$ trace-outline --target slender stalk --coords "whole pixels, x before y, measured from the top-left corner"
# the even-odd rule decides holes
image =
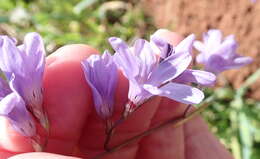
[[[125,121],[131,114],[138,110],[141,106],[142,105],[145,103],[147,103],[150,99],[155,98],[155,97],[156,96],[152,97],[146,100],[138,106],[134,106],[133,103],[134,102],[129,101],[126,103],[125,108],[125,109],[122,114],[120,119],[115,122],[111,127],[106,130],[106,138],[104,144],[104,146],[103,146],[106,151],[109,151],[110,147],[109,149],[109,144],[115,130],[115,128]]]
[[[186,117],[189,111],[192,107],[192,105],[190,103],[185,110],[183,114],[183,117]]]
[[[107,129],[106,134],[106,138],[104,144],[104,148],[107,152],[108,151],[110,150],[109,145],[111,139],[114,133],[116,127],[122,123],[125,119],[124,117],[123,119],[123,116],[113,124],[112,125],[111,127]]]
[[[173,128],[176,128],[180,126],[194,118],[194,117],[198,115],[209,105],[208,102],[208,101],[212,101],[209,99],[204,101],[207,102],[194,111],[190,113],[185,117],[181,116],[176,118],[169,119],[169,120],[156,127],[155,127],[143,132],[144,133],[139,134],[124,141],[124,142],[113,147],[109,150],[105,152],[103,152],[99,154],[93,158],[91,159],[100,159],[104,156],[114,152],[120,149],[125,146],[130,144],[139,139],[159,130],[160,130],[165,127],[168,126],[172,125]]]

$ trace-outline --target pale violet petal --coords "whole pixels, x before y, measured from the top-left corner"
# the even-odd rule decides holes
[[[40,78],[36,80],[38,80],[42,79],[43,74],[45,65],[45,52],[44,45],[43,41],[41,37],[38,33],[37,33],[34,32],[26,34],[26,35],[24,39],[24,43],[23,47],[26,58],[25,57],[26,66],[25,66],[29,76],[31,71],[32,75],[36,78],[36,77]]]
[[[205,46],[202,42],[198,41],[194,41],[193,45],[195,49],[199,51],[200,52],[205,53],[206,51]]]
[[[180,52],[184,53],[189,52],[191,54],[193,43],[195,39],[195,35],[193,34],[190,35],[180,42],[175,48],[175,52],[178,53],[182,53]]]
[[[173,82],[178,83],[185,83],[183,84],[191,83],[195,83],[204,86],[213,86],[215,84],[216,80],[216,76],[212,73],[204,71],[199,70],[195,70],[187,69],[179,76],[173,80]]]
[[[44,44],[42,39],[40,35],[37,33],[32,32],[27,34],[26,35],[24,39],[24,53],[24,63],[26,63],[25,68],[24,70],[26,75],[25,77],[21,77],[21,80],[17,80],[16,84],[21,88],[21,92],[19,92],[24,99],[28,105],[32,105],[35,116],[36,114],[40,114],[37,116],[42,116],[43,115],[42,108],[43,95],[42,94],[42,88],[43,76],[45,64],[45,53]],[[17,75],[16,75],[18,79],[21,76]],[[27,78],[29,77],[34,77],[32,78]]]
[[[192,59],[192,57],[189,52],[182,53],[182,52],[180,53],[176,53],[168,57],[159,64],[152,73],[148,81],[147,80],[147,84],[153,84],[154,86],[158,86],[166,82],[175,78],[181,74],[182,72],[186,70],[190,63]]]
[[[116,52],[114,55],[114,58],[115,62],[118,66],[118,67],[122,69],[124,74],[129,78],[132,78],[139,74],[139,60],[131,51],[125,42],[119,38],[113,37],[109,38],[109,40],[111,45]]]
[[[196,58],[196,62],[199,63],[203,64],[207,63],[207,58],[205,54],[203,53],[201,53],[197,55]]]
[[[240,56],[242,57],[238,57],[236,58],[230,63],[225,66],[224,69],[236,69],[244,66],[249,64],[253,62],[253,59],[250,57]]]
[[[24,58],[21,52],[17,49],[16,45],[11,38],[10,38],[6,36],[1,36],[0,49],[0,69],[5,73],[6,77],[10,80],[12,72],[13,73],[25,75],[24,68]]]
[[[82,61],[82,65],[84,72],[85,78],[92,91],[92,97],[93,95],[96,110],[98,110],[98,114],[100,109],[100,108],[103,103],[102,98],[100,94],[96,88],[92,83],[93,79],[94,81],[95,79],[93,76],[94,73],[92,69],[91,71],[91,67],[89,63],[85,60],[86,61]]]
[[[220,72],[224,71],[227,64],[228,63],[231,61],[226,61],[223,57],[217,54],[213,54],[213,56],[212,54],[205,65],[205,70],[211,72],[215,73],[216,74],[220,73]]]
[[[159,88],[151,85],[144,85],[144,88],[149,92],[152,94],[169,98],[178,102],[184,103],[187,104],[197,104],[201,102],[203,100],[204,96],[203,92],[202,91],[198,89],[187,85],[175,83],[170,82],[170,83],[167,84]]]
[[[140,39],[135,43],[143,43],[142,47],[140,48],[140,52],[138,56],[139,56],[140,61],[141,61],[139,69],[139,76],[136,78],[134,78],[138,81],[148,80],[147,79],[148,77],[151,72],[153,71],[157,64],[157,58],[155,54],[150,46],[150,45],[147,41]]]
[[[13,92],[8,95],[0,101],[0,115],[5,117],[9,119],[12,126],[17,132],[24,136],[30,137],[36,135],[36,130],[34,122],[32,118],[27,110],[24,102],[20,96],[17,93]]]
[[[204,42],[206,42],[206,46],[208,50],[211,50],[220,44],[221,44],[222,40],[222,32],[220,30],[216,29],[210,29],[207,33],[207,40]]]
[[[218,46],[220,47],[216,48],[214,52],[211,53],[215,54],[219,54],[218,55],[223,57],[225,60],[229,60],[235,57],[236,55],[236,50],[238,46],[236,41],[234,40],[228,40],[224,41],[221,45]]]

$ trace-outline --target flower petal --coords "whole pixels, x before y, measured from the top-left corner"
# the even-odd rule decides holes
[[[197,55],[196,58],[196,62],[199,63],[203,64],[207,63],[207,58],[205,54],[203,53],[201,53]]]
[[[1,39],[0,46],[0,68],[5,74],[9,81],[11,77],[12,72],[13,73],[24,75],[24,58],[22,53],[17,49],[16,45],[12,39],[6,36],[1,36],[0,39]]]
[[[114,59],[119,68],[122,68],[123,72],[128,78],[132,78],[139,74],[139,59],[132,53],[127,45],[124,41],[119,38],[113,37],[109,38],[109,40],[111,45],[116,52],[114,55]]]
[[[184,53],[189,52],[191,54],[193,43],[195,39],[195,35],[194,34],[190,34],[190,35],[180,42],[175,48],[175,52],[178,53],[182,53],[180,52]]]
[[[236,55],[236,50],[238,46],[237,42],[233,39],[228,39],[230,40],[225,40],[221,45],[220,44],[218,48],[216,48],[214,52],[211,53],[213,54],[217,54],[221,56],[226,60],[228,60],[233,59]]]
[[[151,85],[144,85],[144,89],[145,89],[152,94],[166,97],[179,102],[187,104],[197,104],[201,102],[203,100],[204,96],[203,92],[198,89],[187,85],[174,83],[171,82],[159,88]]]
[[[216,76],[212,73],[204,71],[199,70],[195,70],[187,69],[179,76],[172,81],[178,83],[185,83],[183,84],[191,83],[195,83],[204,86],[213,86],[215,84],[216,80]]]
[[[84,72],[85,78],[92,91],[92,97],[93,95],[96,110],[99,115],[103,117],[103,114],[101,115],[99,109],[100,111],[100,108],[103,103],[103,102],[102,98],[100,94],[93,84],[92,84],[91,80],[95,80],[90,78],[94,78],[91,76],[93,73],[92,69],[91,71],[91,66],[89,66],[89,65],[86,61],[82,61],[82,64]]]
[[[173,79],[180,75],[184,70],[186,70],[190,63],[192,59],[192,57],[189,52],[184,52],[179,53],[176,53],[168,57],[158,65],[152,73],[148,81],[147,80],[147,84],[151,84],[155,86],[159,86],[164,83]]]
[[[217,47],[221,44],[222,38],[222,32],[220,30],[216,29],[210,29],[205,35],[204,33],[203,39],[205,43],[205,47],[206,46],[208,51],[211,50],[212,50],[216,47]]]
[[[212,54],[205,65],[205,70],[211,72],[215,73],[216,74],[220,73],[220,72],[224,71],[227,64],[228,63],[231,61],[226,61],[223,57],[217,54],[213,54],[213,56]]]
[[[249,64],[253,62],[253,59],[251,57],[247,57],[241,56],[236,58],[232,61],[232,62],[225,66],[224,69],[236,69]]]
[[[26,55],[26,60],[25,58],[26,66],[26,70],[28,74],[31,72],[32,72],[33,76],[38,76],[39,79],[42,79],[43,74],[44,70],[45,62],[45,52],[44,45],[43,41],[41,37],[38,33],[37,33],[34,32],[26,34],[26,35],[24,39],[24,52]]]
[[[24,136],[30,137],[36,135],[36,130],[34,122],[32,118],[27,110],[25,106],[25,104],[21,97],[15,92],[12,93],[8,95],[0,101],[0,115],[6,117],[10,120],[11,124],[15,130],[19,133]]]
[[[142,81],[147,80],[147,79],[149,75],[154,69],[155,68],[157,63],[157,59],[155,54],[150,46],[150,43],[142,39],[140,39],[136,41],[134,46],[135,50],[135,52],[139,52],[140,53],[135,53],[139,58],[140,62],[139,73],[137,77],[135,79],[140,82],[142,83]],[[136,49],[137,48],[139,49]]]
[[[193,45],[195,49],[196,49],[201,52],[206,52],[205,49],[206,51],[205,46],[202,42],[198,41],[194,41]]]

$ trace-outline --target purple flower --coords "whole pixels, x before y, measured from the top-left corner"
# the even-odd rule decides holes
[[[211,29],[206,33],[205,33],[203,37],[203,43],[199,41],[194,42],[194,46],[200,53],[197,57],[196,59],[198,63],[201,63],[205,65],[205,70],[212,72],[216,74],[220,73],[226,70],[231,69],[239,68],[246,65],[251,63],[252,62],[252,58],[238,55],[236,51],[238,46],[236,41],[235,40],[233,35],[227,36],[223,41],[222,38],[222,34],[220,30]]]
[[[153,48],[154,52],[160,56],[161,60],[162,60],[174,53],[175,50],[173,46],[166,41],[160,36],[162,32],[171,32],[165,29],[160,29],[155,32],[155,33],[151,35],[150,40],[151,47]],[[193,38],[193,36],[190,36],[190,38]],[[190,47],[189,49],[191,49]]]
[[[43,75],[45,63],[45,54],[44,45],[42,40],[39,34],[35,33],[28,33],[24,39],[24,44],[16,46],[16,41],[12,38],[5,36],[0,36],[0,68],[5,75],[8,81],[12,81],[13,92],[16,92],[16,96],[12,95],[12,99],[16,99],[18,95],[22,100],[17,100],[21,106],[21,104],[23,99],[26,107],[40,122],[44,128],[48,129],[48,121],[45,113],[42,106],[43,102],[43,91],[42,89]]]
[[[32,137],[36,135],[36,128],[33,120],[30,114],[27,109],[24,101],[14,89],[14,93],[13,91],[12,93],[10,88],[10,93],[5,95],[6,96],[1,96],[0,107],[0,116],[3,116],[7,118],[10,122],[15,130],[22,135],[28,137]]]
[[[134,107],[140,106],[144,102],[154,95],[164,96],[182,103],[191,104],[197,104],[204,98],[204,94],[198,89],[181,83],[169,82],[175,79],[179,76],[186,70],[190,63],[192,59],[190,52],[189,48],[190,49],[194,39],[194,35],[190,35],[190,36],[183,40],[179,45],[175,47],[171,55],[158,58],[153,47],[150,43],[145,40],[141,39],[136,41],[133,47],[129,47],[124,41],[119,38],[113,37],[108,40],[116,52],[114,56],[116,64],[121,68],[124,74],[129,80],[129,90],[128,97]],[[126,107],[130,107],[127,104]]]
[[[150,42],[153,49],[159,54],[160,58],[160,62],[164,60],[165,58],[170,56],[175,53],[175,50],[179,48],[186,48],[187,51],[191,53],[192,51],[192,46],[190,42],[194,40],[194,36],[189,36],[179,44],[177,48],[175,48],[161,37],[160,34],[162,32],[171,32],[165,29],[160,29],[155,32],[155,33],[151,35]],[[213,74],[209,72],[198,70],[186,69],[185,71],[173,80],[172,81],[177,83],[181,83],[185,84],[190,83],[195,83],[202,86],[212,86],[215,84],[216,80],[216,76]]]
[[[111,117],[113,112],[114,98],[115,91],[118,78],[118,75],[117,68],[113,60],[113,56],[111,56],[109,52],[105,51],[103,55],[102,56],[98,55],[92,55],[86,60],[82,62],[83,70],[84,70],[85,78],[92,91],[95,107],[97,113],[102,119],[106,120],[110,117]]]

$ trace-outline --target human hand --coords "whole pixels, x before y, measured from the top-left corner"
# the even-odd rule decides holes
[[[93,53],[99,52],[85,45],[68,45],[58,50],[47,58],[46,68],[44,82],[44,105],[48,113],[49,119],[51,124],[49,141],[46,150],[47,153],[29,153],[33,150],[28,139],[22,137],[12,130],[6,119],[0,116],[0,158],[5,159],[9,157],[13,159],[38,159],[42,158],[51,159],[71,159],[79,157],[90,159],[99,153],[103,151],[103,145],[105,138],[105,127],[102,121],[96,114],[94,108],[90,90],[85,81],[80,62]],[[208,130],[207,126],[200,117],[196,117],[191,121],[177,128],[168,127],[156,132],[149,136],[145,137],[134,143],[104,157],[114,159],[137,159],[141,158],[158,159],[170,158],[183,159],[205,159],[210,157],[212,159],[232,159],[229,153]],[[146,103],[117,128],[110,145],[116,145],[131,137],[140,133],[170,118],[180,116],[186,108],[185,106],[165,98],[158,97]],[[121,74],[120,76],[116,95],[115,112],[115,116],[119,116],[127,100],[128,82]],[[165,32],[161,34],[173,45],[179,42],[181,38],[174,33]],[[68,156],[63,156],[52,154],[54,153]]]

